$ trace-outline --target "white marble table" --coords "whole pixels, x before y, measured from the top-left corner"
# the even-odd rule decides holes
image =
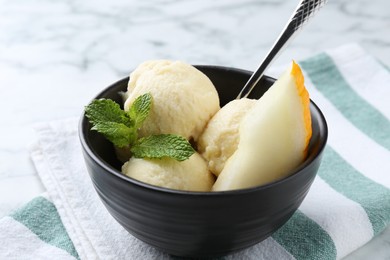
[[[33,124],[40,121],[46,121],[80,115],[84,105],[95,93],[114,81],[125,76],[143,60],[164,58],[183,60],[193,64],[216,64],[253,70],[271,45],[298,1],[273,0],[241,1],[230,0],[202,1],[155,0],[151,1],[119,0],[114,1],[70,0],[59,1],[43,0],[0,0],[0,117],[0,218],[44,191],[29,157],[28,146],[34,139]],[[299,60],[323,50],[346,43],[356,41],[390,68],[390,2],[386,0],[330,0],[328,6],[313,20],[276,61],[275,65],[284,64],[293,58]],[[364,247],[350,255],[346,259],[390,259],[390,227],[385,232]]]

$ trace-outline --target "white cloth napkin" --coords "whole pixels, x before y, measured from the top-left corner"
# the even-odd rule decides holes
[[[228,256],[224,259],[340,259],[366,243],[385,228],[390,222],[390,101],[390,73],[357,45],[352,44],[322,53],[300,63],[306,75],[306,84],[312,99],[322,110],[328,122],[329,128],[329,140],[320,170],[306,198],[297,212],[286,224],[268,239],[250,248]],[[85,167],[77,132],[78,118],[39,125],[37,129],[38,141],[31,152],[34,163],[51,200],[57,210],[60,219],[77,253],[64,246],[69,258],[92,259],[168,259],[172,257],[151,247],[128,234],[109,214],[99,199],[92,185]],[[22,217],[30,215],[21,213],[0,221],[0,229],[11,230],[13,226],[9,221],[30,225]],[[50,204],[45,207],[32,207],[27,212],[34,212],[34,208],[50,208]],[[39,200],[42,205],[47,205],[47,201]],[[50,242],[50,244],[58,247],[58,243]],[[8,255],[0,250],[0,256]]]

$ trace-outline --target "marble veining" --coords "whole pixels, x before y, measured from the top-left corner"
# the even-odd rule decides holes
[[[242,1],[228,0],[206,1],[153,0],[149,1],[121,0],[110,1],[74,0],[53,1],[49,0],[0,0],[0,111],[1,115],[0,128],[0,218],[44,191],[29,157],[28,148],[35,138],[32,126],[40,122],[80,115],[84,105],[95,93],[114,81],[125,76],[143,60],[164,58],[183,60],[193,64],[216,64],[254,70],[274,41],[296,5],[298,1],[270,0],[250,0]],[[293,58],[299,60],[326,49],[350,42],[357,42],[384,64],[390,67],[390,2],[386,0],[337,0],[329,0],[328,4],[305,28],[275,62],[274,66],[285,64]],[[390,228],[361,249],[350,255],[347,259],[365,259],[369,258],[390,259]]]

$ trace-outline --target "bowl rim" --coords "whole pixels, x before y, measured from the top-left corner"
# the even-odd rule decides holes
[[[220,191],[196,191],[178,190],[154,185],[143,182],[125,175],[103,160],[89,145],[84,131],[85,127],[84,126],[87,122],[84,109],[81,115],[78,126],[78,134],[81,145],[84,150],[92,160],[107,172],[119,179],[133,185],[137,185],[141,188],[150,190],[155,192],[186,196],[221,196],[241,194],[245,194],[272,188],[274,186],[287,182],[291,179],[296,178],[303,169],[312,165],[322,153],[326,146],[328,137],[328,126],[324,115],[317,105],[310,99],[310,105],[318,114],[318,121],[323,124],[324,137],[319,147],[316,155],[308,158],[291,172],[291,174],[283,178],[263,185],[240,189]],[[251,75],[253,73],[247,70],[231,67],[215,65],[192,65],[197,68],[213,69],[243,73]],[[129,77],[124,77],[105,88],[92,98],[90,102],[95,99],[103,95],[115,86],[124,81],[129,79]],[[276,79],[265,75],[263,77],[276,81]],[[91,131],[89,128],[87,131]]]

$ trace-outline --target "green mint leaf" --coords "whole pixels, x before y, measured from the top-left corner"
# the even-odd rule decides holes
[[[86,117],[88,118],[90,122],[93,126],[90,130],[95,130],[102,134],[117,147],[123,147],[135,142],[137,138],[137,134],[136,130],[132,125],[131,120],[128,114],[120,108],[119,104],[109,99],[97,99],[99,100],[94,100],[87,106],[85,108]]]
[[[190,144],[184,137],[170,134],[154,135],[138,139],[137,131],[142,125],[145,120],[148,116],[152,105],[152,97],[149,92],[136,98],[128,112],[123,111],[117,103],[108,99],[101,99],[92,101],[85,109],[86,116],[94,127],[90,128],[102,134],[117,147],[124,147],[131,146],[130,150],[136,158],[158,158],[169,157],[181,161],[188,159],[195,151]]]
[[[168,134],[163,134],[159,135],[153,135],[146,137],[138,139],[135,144],[131,147],[131,151],[134,157],[139,158],[158,158],[169,157],[174,159],[178,161],[183,161],[189,158],[195,151],[190,144],[184,137],[176,135]]]
[[[109,99],[99,99],[97,100],[93,100],[89,105],[85,107],[86,116],[93,125],[100,124],[98,123],[114,122],[123,124],[129,127],[131,126],[131,121],[127,113],[120,108],[119,104]]]
[[[152,97],[150,93],[146,93],[136,98],[135,100],[131,106],[128,113],[133,122],[136,129],[140,128],[142,124],[149,114],[151,108],[152,102]]]
[[[95,130],[103,135],[116,146],[119,147],[123,147],[127,146],[135,141],[137,137],[137,133],[135,132],[133,128],[129,128],[129,127],[121,123],[113,122],[99,122],[92,127],[91,130]]]

